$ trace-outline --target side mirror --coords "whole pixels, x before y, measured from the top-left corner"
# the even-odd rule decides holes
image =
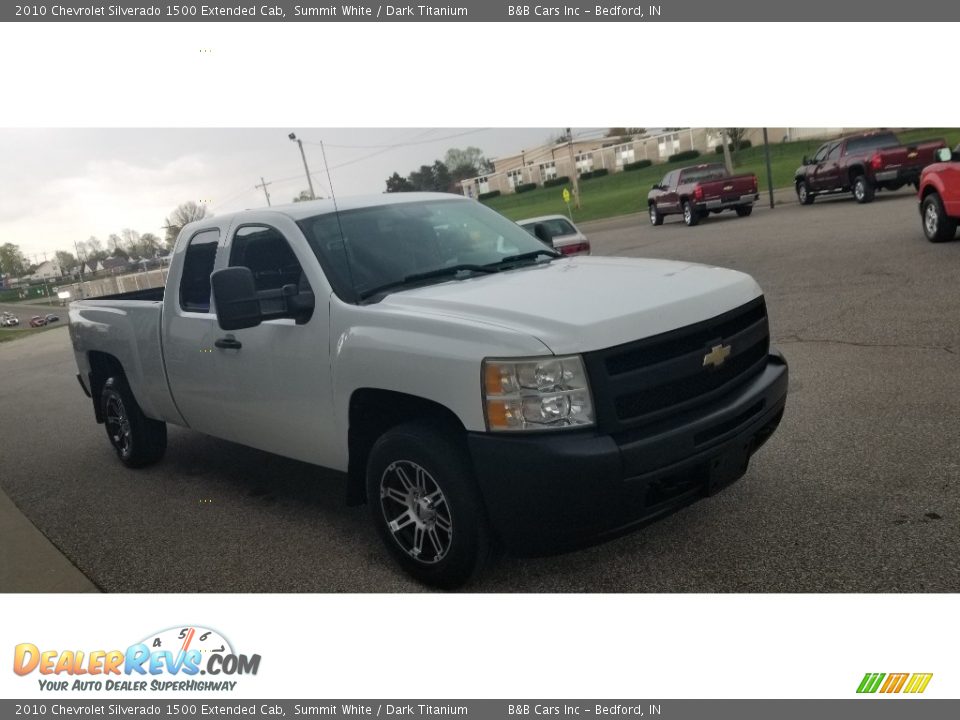
[[[659,183],[654,183],[651,189],[654,190],[660,190],[662,189],[662,185]]]
[[[810,164],[810,160],[807,155],[803,155],[802,161],[802,165],[806,166]]]
[[[218,323],[222,330],[235,330],[254,327],[260,324],[263,318],[252,272],[248,267],[237,266],[222,269],[214,272],[210,277]]]
[[[952,161],[953,157],[953,152],[947,147],[936,149],[935,153],[935,157],[936,161],[941,162],[948,162]]]
[[[553,246],[552,234],[545,224],[541,223],[537,223],[534,227],[534,233],[537,238],[552,248]]]

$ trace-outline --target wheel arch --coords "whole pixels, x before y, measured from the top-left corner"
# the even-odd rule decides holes
[[[358,388],[351,394],[348,412],[348,470],[347,502],[350,506],[366,503],[365,478],[366,468],[371,449],[378,438],[391,428],[408,421],[423,421],[437,424],[462,441],[466,448],[466,429],[459,417],[451,410],[438,402],[401,392],[376,388]]]
[[[93,403],[96,421],[100,423],[104,423],[100,402],[104,385],[109,377],[118,375],[126,381],[126,375],[121,362],[116,356],[102,351],[89,351],[88,356],[90,371],[89,375],[91,398]]]

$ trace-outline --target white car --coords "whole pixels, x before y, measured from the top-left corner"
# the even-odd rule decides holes
[[[549,215],[517,221],[520,226],[539,239],[544,240],[549,237],[553,247],[566,256],[577,255],[589,255],[591,250],[589,239],[564,215]],[[537,225],[543,226],[541,232],[549,233],[544,237],[537,236]]]
[[[611,536],[659,518],[742,477],[751,456],[777,429],[786,404],[788,372],[784,357],[771,347],[764,296],[755,281],[745,273],[686,262],[606,257],[565,258],[492,209],[461,196],[432,193],[399,193],[331,201],[321,200],[210,217],[185,226],[176,243],[165,287],[70,304],[70,331],[81,384],[120,461],[135,468],[160,460],[166,447],[167,422],[343,473],[351,503],[368,502],[372,522],[401,567],[422,582],[450,588],[468,581],[495,545],[518,554],[550,552]]]
[[[19,326],[20,322],[17,316],[4,312],[0,318],[0,326],[5,327],[14,327]]]

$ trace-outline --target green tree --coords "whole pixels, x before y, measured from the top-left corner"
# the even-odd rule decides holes
[[[165,239],[169,246],[172,247],[184,226],[188,224],[202,219],[208,216],[207,207],[192,201],[188,201],[177,206],[165,220],[165,224],[166,234]]]
[[[401,192],[408,192],[413,191],[416,189],[408,179],[399,175],[399,173],[395,172],[386,180],[386,192],[390,193]]]
[[[443,160],[451,175],[458,181],[493,171],[493,165],[483,154],[482,150],[472,145],[464,149],[454,148],[448,149]]]
[[[746,128],[724,128],[735,152],[740,150],[740,146],[746,135]]]
[[[25,274],[26,265],[26,261],[18,245],[8,242],[0,246],[0,273],[14,277],[19,277]]]
[[[71,275],[73,272],[78,267],[79,263],[76,257],[71,252],[59,250],[55,252],[56,261],[60,268],[63,275]]]
[[[309,190],[302,190],[299,195],[293,198],[291,202],[297,203],[306,201],[310,201],[315,198],[312,198]]]

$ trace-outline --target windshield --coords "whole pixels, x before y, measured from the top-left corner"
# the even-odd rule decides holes
[[[718,180],[727,176],[726,170],[723,165],[709,165],[704,167],[686,169],[682,171],[681,178],[681,183],[703,182],[713,180]]]
[[[338,296],[353,303],[378,288],[410,282],[422,285],[426,278],[411,280],[411,276],[439,271],[430,282],[443,282],[450,279],[455,268],[466,265],[481,266],[495,264],[516,255],[546,250],[547,246],[514,223],[480,203],[470,200],[431,200],[378,206],[340,212],[314,216],[298,222]],[[452,270],[450,275],[442,274],[445,269]]]
[[[881,133],[878,134],[853,138],[847,141],[846,149],[848,154],[856,154],[865,153],[873,150],[880,149],[890,148],[899,146],[899,141],[893,133]]]

